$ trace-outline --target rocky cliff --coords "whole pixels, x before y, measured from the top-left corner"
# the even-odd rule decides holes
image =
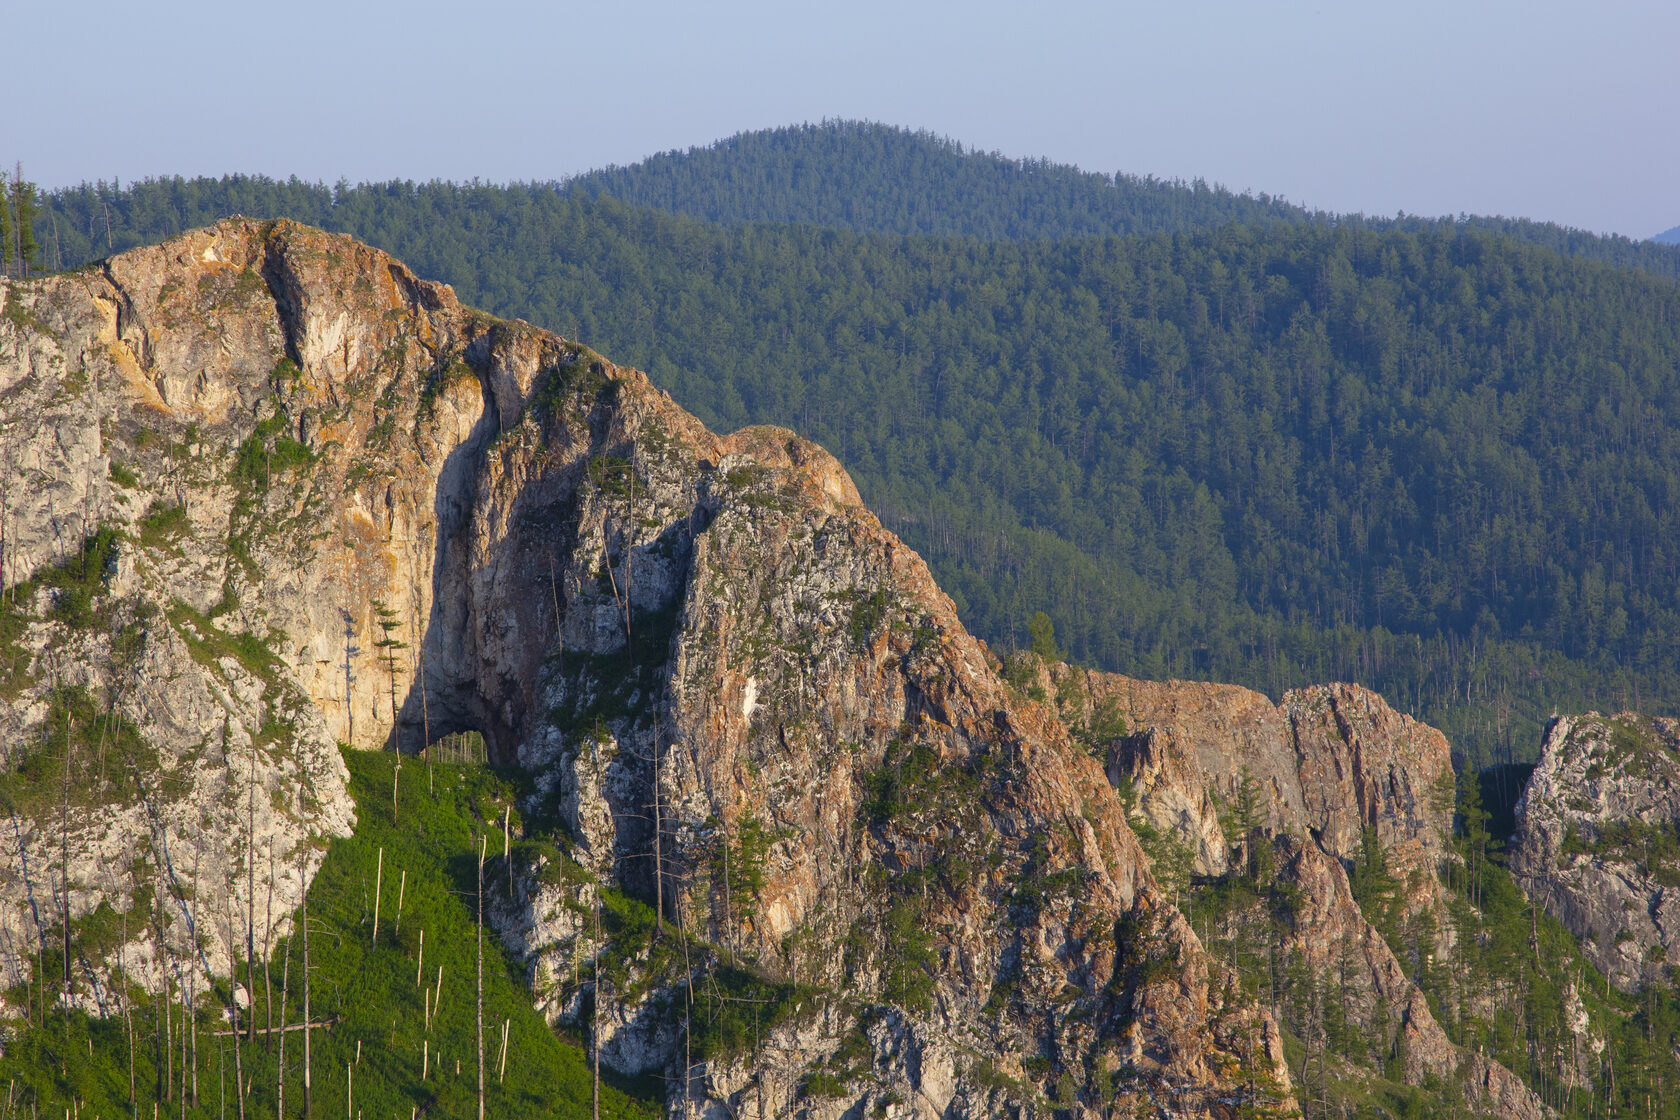
[[[1511,869],[1525,891],[1578,938],[1588,959],[1625,992],[1668,980],[1680,943],[1680,842],[1680,723],[1624,713],[1609,717],[1592,712],[1580,717],[1556,717],[1546,731],[1541,756],[1517,807],[1518,827],[1512,843]]]
[[[1154,848],[1158,859],[1179,858],[1187,865],[1169,878],[1245,880],[1280,904],[1281,920],[1261,921],[1251,908],[1213,907],[1203,942],[1235,946],[1273,940],[1276,959],[1265,964],[1271,975],[1308,977],[1275,998],[1287,1025],[1307,1043],[1296,1079],[1309,1079],[1314,1038],[1322,1034],[1327,998],[1367,1037],[1387,1040],[1377,1057],[1410,1084],[1457,1082],[1473,1100],[1503,1116],[1539,1117],[1548,1111],[1518,1077],[1497,1063],[1452,1044],[1415,979],[1420,971],[1440,966],[1433,953],[1449,947],[1453,934],[1438,873],[1449,854],[1453,806],[1450,746],[1439,732],[1394,710],[1368,689],[1339,684],[1290,691],[1275,705],[1265,696],[1240,687],[1194,682],[1144,682],[1113,674],[1059,667],[1044,674],[1041,687],[1054,692],[1066,718],[1102,758],[1111,781],[1126,792],[1136,824],[1161,840]],[[1375,860],[1393,885],[1391,897],[1357,901],[1350,874],[1370,874]],[[1377,925],[1386,922],[1393,937],[1406,924],[1428,959],[1401,960]]]
[[[0,963],[27,984],[25,960],[108,903],[124,931],[73,964],[60,998],[97,1008],[114,975],[193,995],[266,947],[318,862],[318,840],[354,826],[334,741],[413,752],[451,731],[482,731],[496,760],[534,775],[528,822],[554,821],[561,852],[529,864],[491,908],[556,1021],[584,1014],[576,960],[614,952],[583,917],[609,887],[649,900],[667,931],[588,1000],[607,1062],[668,1077],[674,1114],[977,1116],[1039,1111],[1207,1116],[1292,1106],[1279,1029],[1158,888],[1114,786],[1053,709],[1014,692],[914,556],[870,515],[831,456],[782,430],[712,435],[645,380],[556,335],[478,314],[376,250],[291,224],[232,220],[76,273],[0,288],[0,570],[10,846],[0,890]],[[1358,831],[1329,778],[1297,781],[1299,803],[1333,846]],[[1430,858],[1428,823],[1392,771],[1355,795],[1406,807],[1418,859]]]

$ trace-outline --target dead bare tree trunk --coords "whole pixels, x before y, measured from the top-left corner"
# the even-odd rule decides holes
[[[68,1002],[72,986],[71,959],[71,926],[70,889],[68,879],[68,825],[72,740],[72,718],[67,703],[65,714],[65,744],[61,820],[61,897],[63,928],[63,976],[64,992]]]
[[[476,934],[476,1025],[478,1120],[484,1120],[485,1110],[484,1048],[483,1043],[483,872],[487,846],[487,836],[481,836],[481,847],[478,861],[477,892],[478,920]]]
[[[381,845],[378,850],[376,874],[375,903],[372,932],[371,947],[376,950],[378,941],[378,931],[382,897],[383,849]]]
[[[600,883],[595,884],[595,991],[591,992],[590,1012],[590,1058],[595,1074],[590,1081],[590,1120],[601,1120],[601,890]]]
[[[263,962],[265,989],[265,1004],[268,1033],[265,1037],[265,1051],[271,1048],[273,1024],[272,989],[270,966],[272,944],[271,943],[274,924],[272,907],[274,882],[276,877],[273,840],[271,836],[268,845],[270,860],[270,873],[265,904],[265,932]]]
[[[285,1120],[284,1099],[285,1075],[285,1021],[289,1000],[289,966],[293,937],[288,937],[286,941],[285,954],[283,959],[282,980],[281,1032],[278,1047],[278,1056],[276,1078],[276,1120]]]
[[[656,922],[653,937],[656,941],[660,938],[664,923],[663,891],[662,842],[662,775],[660,746],[661,738],[660,717],[656,710],[654,727],[653,778],[654,853],[655,865]]]
[[[311,993],[309,959],[308,915],[307,908],[307,843],[300,845],[300,880],[304,885],[301,914],[300,928],[302,935],[303,993],[303,1021],[304,1063],[302,1088],[304,1120],[311,1120],[311,1055],[310,1022],[311,1011],[310,998]],[[303,790],[299,788],[299,806],[300,818],[303,813]]]
[[[683,917],[680,884],[676,898],[676,913],[679,937],[683,943],[686,991],[684,1010],[685,1027],[684,1032],[685,1061],[683,1083],[683,1107],[685,1120],[689,1116],[690,1072],[692,1065],[691,1043],[693,996],[693,972],[685,923]]]
[[[247,1042],[254,1042],[256,1025],[254,975],[255,957],[254,924],[254,829],[256,770],[256,744],[253,739],[250,749],[246,856],[247,868],[247,979],[246,988],[248,999]]]

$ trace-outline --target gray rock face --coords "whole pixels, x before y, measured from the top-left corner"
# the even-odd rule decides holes
[[[1518,827],[1512,843],[1510,868],[1525,891],[1580,939],[1587,958],[1625,992],[1664,978],[1667,967],[1680,958],[1680,857],[1673,840],[1680,820],[1680,723],[1623,713],[1612,717],[1590,714],[1554,719],[1546,732],[1541,757],[1517,806]]]
[[[72,963],[75,980],[59,998],[99,1013],[110,1009],[110,977],[117,971],[147,988],[201,999],[207,975],[229,976],[236,960],[271,943],[322,858],[312,838],[348,834],[354,823],[343,763],[321,711],[261,646],[276,630],[249,568],[233,558],[239,496],[227,482],[225,464],[272,365],[280,334],[265,286],[254,295],[238,270],[215,260],[214,238],[202,235],[173,249],[129,254],[102,271],[0,286],[0,571],[10,632],[0,651],[0,727],[9,818],[0,850],[0,973],[9,989],[23,983],[30,955],[110,901],[131,935],[97,959]],[[227,311],[224,333],[160,327],[177,321],[180,284],[167,280],[190,258],[210,271],[196,296]],[[101,528],[116,530],[116,538],[88,573],[82,545]],[[141,894],[154,898],[152,911],[132,912]],[[231,635],[210,618],[239,617]],[[268,324],[241,312],[266,305]]]

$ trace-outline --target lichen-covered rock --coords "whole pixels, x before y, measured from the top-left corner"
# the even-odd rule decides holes
[[[1517,828],[1511,844],[1510,870],[1525,891],[1578,938],[1588,959],[1625,992],[1665,979],[1669,966],[1680,958],[1680,859],[1674,838],[1680,819],[1680,722],[1625,713],[1608,717],[1589,712],[1583,716],[1555,718],[1546,730],[1540,759],[1517,806]]]

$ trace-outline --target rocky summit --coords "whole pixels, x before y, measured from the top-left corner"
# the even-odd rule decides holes
[[[96,1019],[126,1016],[129,987],[191,1002],[223,998],[235,1024],[331,847],[364,826],[346,763],[358,751],[414,756],[470,735],[498,771],[520,775],[520,846],[485,885],[484,917],[540,1016],[620,1078],[651,1078],[670,1117],[1223,1117],[1323,1113],[1333,1082],[1449,1088],[1468,1111],[1529,1118],[1552,1109],[1518,1074],[1450,1036],[1430,974],[1453,945],[1454,780],[1447,740],[1361,688],[1336,684],[1269,698],[1225,685],[1138,682],[1025,653],[1002,658],[967,633],[920,558],[880,525],[834,457],[785,429],[713,434],[639,374],[553,333],[478,313],[376,249],[296,224],[234,219],[64,275],[0,285],[0,735],[8,816],[0,843],[0,964],[13,1039],[48,1014],[44,959],[63,954],[52,1006]],[[1652,975],[1670,950],[1663,860],[1627,855],[1653,813],[1677,816],[1647,758],[1674,756],[1671,726],[1593,718],[1556,723],[1526,800],[1512,870],[1624,986]],[[630,899],[652,918],[635,948],[602,912],[605,899]],[[1374,1041],[1371,1060],[1319,1043],[1330,1015]],[[1298,1009],[1279,993],[1288,976],[1307,977]],[[1240,904],[1191,905],[1209,883]],[[1263,942],[1269,989],[1250,963]]]
[[[289,919],[324,840],[356,826],[335,745],[412,752],[450,732],[479,731],[494,762],[528,770],[582,876],[572,888],[557,867],[525,866],[489,910],[555,1021],[578,1015],[578,999],[552,980],[604,945],[578,917],[603,885],[652,901],[688,952],[657,955],[599,1011],[602,1060],[626,1073],[664,1073],[674,1114],[839,1115],[859,1106],[910,1115],[994,1115],[1040,1100],[1060,1108],[1214,1115],[1236,1100],[1288,1099],[1289,1082],[1276,1025],[1203,954],[1194,932],[1157,887],[1100,763],[1077,746],[1053,713],[1014,694],[913,553],[880,527],[832,456],[786,431],[757,428],[718,438],[635,373],[550,333],[479,314],[376,250],[293,224],[232,220],[82,271],[4,289],[0,384],[8,616],[4,724],[20,775],[0,916],[14,983],[55,922],[155,899],[162,916],[136,920],[72,991],[94,1003],[113,975],[178,970],[206,988]],[[753,1048],[694,1056],[669,996],[720,970],[747,970],[798,989],[798,1006],[768,1008]],[[71,779],[22,757],[65,722]]]

